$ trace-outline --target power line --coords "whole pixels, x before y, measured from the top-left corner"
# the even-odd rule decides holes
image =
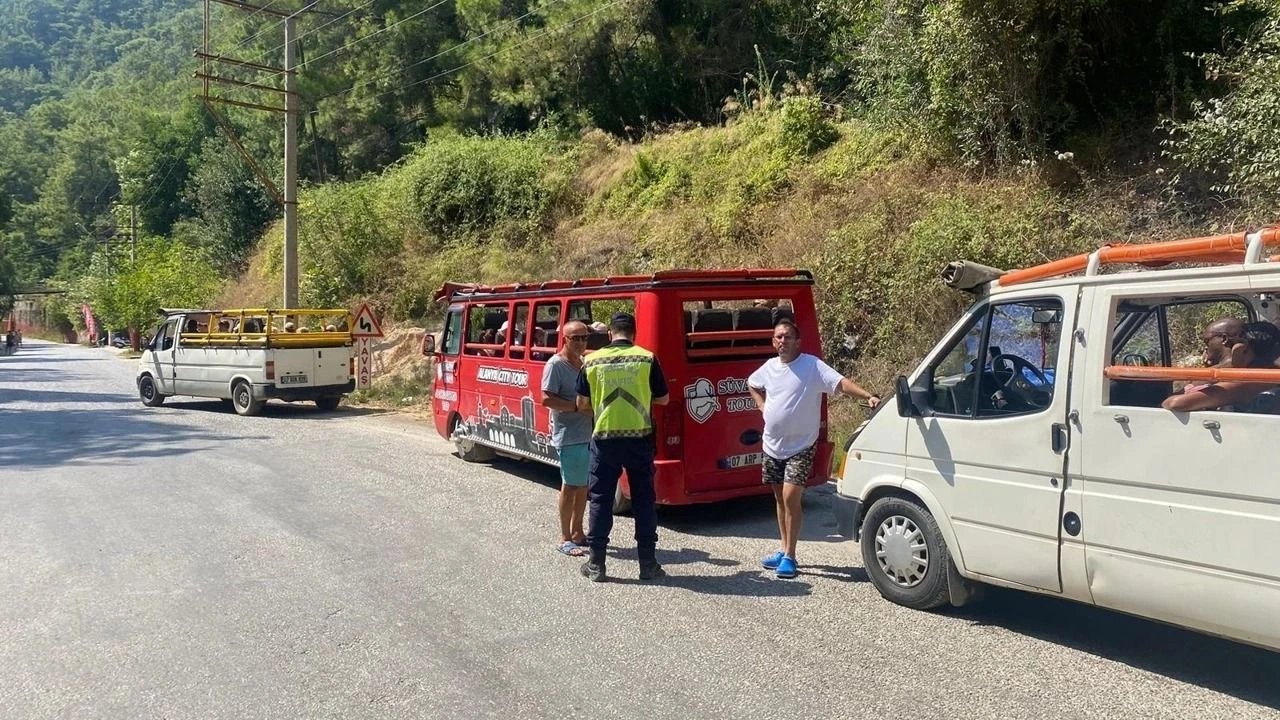
[[[477,59],[431,76],[379,94],[374,97],[381,97],[407,89],[443,77],[494,57],[522,47],[533,41],[570,27],[626,0],[613,0],[593,11],[572,20],[567,21],[536,35],[530,37],[515,45],[501,49]]]
[[[226,32],[221,34],[222,36],[217,40],[224,40],[245,29],[250,21],[259,14],[268,9],[280,0],[270,0],[270,2],[258,7],[255,11],[251,13]],[[256,33],[253,37],[257,37]]]
[[[359,87],[365,86],[390,77],[394,74],[404,72],[458,50],[491,35],[503,26],[513,26],[534,14],[539,10],[543,10],[565,0],[551,0],[547,4],[511,20],[500,23],[491,29],[477,36],[470,38],[447,49],[386,74],[372,79],[358,82],[344,89],[318,97],[315,102],[348,93],[353,91]]]
[[[368,0],[364,4],[353,9],[311,30],[303,32],[297,36],[296,41],[308,35],[317,32],[349,16],[358,11],[368,7],[373,4],[376,0]],[[285,44],[281,44],[263,53],[255,58],[255,61],[262,62],[275,52],[283,48]]]
[[[314,63],[346,50],[355,45],[377,36],[443,5],[447,4],[451,0],[439,0],[439,1],[423,9],[390,25],[354,40],[341,47],[323,54],[309,62]],[[265,82],[285,74],[282,71],[264,79]]]
[[[231,51],[238,50],[250,42],[269,30],[273,30],[283,25],[287,18],[283,18],[271,24],[237,44]],[[320,0],[312,0],[311,2],[292,14],[290,17],[295,17],[306,12],[318,4]]]

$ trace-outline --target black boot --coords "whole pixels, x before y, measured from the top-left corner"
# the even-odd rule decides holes
[[[650,553],[643,553],[639,560],[639,579],[643,581],[653,580],[665,577],[666,574],[662,567],[656,560],[655,556]]]
[[[605,565],[605,552],[592,549],[590,553],[590,560],[581,566],[581,574],[593,582],[603,582],[607,580]]]

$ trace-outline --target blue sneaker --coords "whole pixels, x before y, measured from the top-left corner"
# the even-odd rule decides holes
[[[785,553],[780,550],[763,558],[761,561],[762,566],[766,569],[771,570],[776,570],[778,567],[781,560],[785,557]]]
[[[798,574],[797,565],[795,559],[789,556],[784,556],[777,565],[776,570],[776,577],[780,579],[789,579],[794,578]]]

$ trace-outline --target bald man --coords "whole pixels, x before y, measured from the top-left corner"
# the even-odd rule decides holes
[[[1228,317],[1216,321],[1207,326],[1202,335],[1204,343],[1203,361],[1206,367],[1227,367],[1230,363],[1231,350],[1228,341],[1241,338],[1244,330],[1244,322],[1238,318]]]

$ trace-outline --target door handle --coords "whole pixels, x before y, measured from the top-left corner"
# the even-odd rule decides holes
[[[1219,422],[1215,420],[1206,420],[1202,422],[1203,427],[1210,430],[1217,430],[1221,427]]]
[[[1117,414],[1112,417],[1114,421],[1119,424],[1125,424],[1129,423],[1129,419],[1127,415]]]
[[[1066,449],[1068,444],[1068,430],[1066,425],[1062,423],[1053,423],[1051,427],[1051,445],[1054,453],[1061,453]]]

